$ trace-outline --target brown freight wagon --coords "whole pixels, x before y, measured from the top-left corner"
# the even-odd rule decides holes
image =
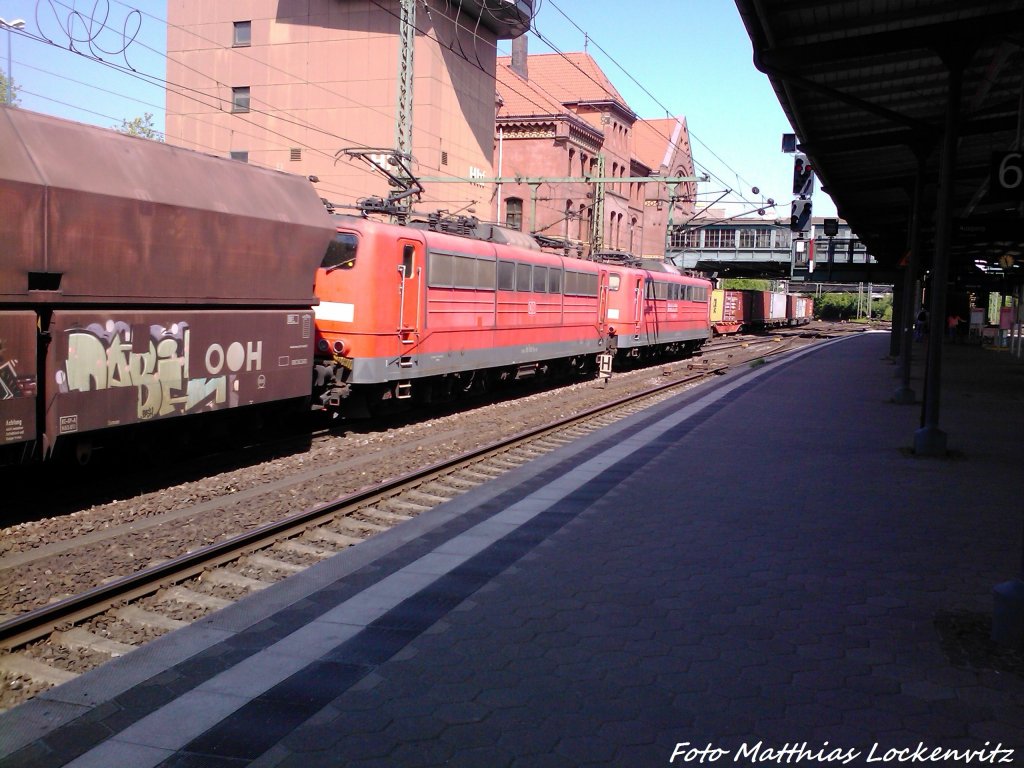
[[[84,455],[92,444],[136,426],[180,416],[304,398],[311,392],[313,276],[334,233],[333,222],[307,179],[14,108],[0,108],[0,362],[0,464],[73,448]]]

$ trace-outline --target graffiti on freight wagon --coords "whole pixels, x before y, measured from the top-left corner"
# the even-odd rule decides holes
[[[37,386],[34,369],[29,373],[24,370],[19,371],[18,352],[6,344],[4,338],[0,336],[0,444],[20,442],[28,440],[32,429],[31,410],[31,400],[36,396]],[[23,369],[34,367],[21,365]],[[28,402],[28,410],[23,406]]]
[[[18,373],[18,360],[11,357],[2,337],[0,337],[0,400],[6,400],[25,397],[34,397],[36,388],[35,374]]]
[[[205,408],[216,408],[237,397],[239,372],[261,371],[262,365],[262,341],[209,344],[202,357],[203,371],[190,370],[192,331],[186,322],[166,326],[154,325],[135,327],[120,321],[108,321],[105,325],[95,324],[68,330],[66,363],[56,374],[56,382],[61,393],[100,391],[118,388],[137,387],[137,417],[142,420],[193,412]]]

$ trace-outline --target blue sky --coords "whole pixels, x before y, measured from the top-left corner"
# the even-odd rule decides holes
[[[781,134],[792,131],[766,77],[753,67],[750,42],[732,0],[645,0],[631,4],[615,0],[535,0],[536,16],[529,43],[530,52],[579,51],[586,47],[633,109],[643,119],[683,114],[687,119],[698,172],[711,174],[711,181],[700,185],[701,202],[710,203],[721,195],[730,215],[751,212],[771,197],[780,205],[764,217],[788,219],[793,158],[781,152]],[[165,73],[166,1],[142,0],[129,4],[113,0],[0,0],[0,18],[26,20],[24,33],[0,31],[0,68],[6,70],[9,49],[21,107],[110,128],[150,112],[158,129],[163,125],[163,84]],[[818,190],[814,196],[814,215],[836,215],[830,199]],[[71,47],[103,59],[107,66],[70,51]],[[507,55],[511,43],[503,41],[498,51]]]

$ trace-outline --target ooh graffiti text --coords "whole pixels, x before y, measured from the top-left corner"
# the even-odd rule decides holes
[[[132,387],[137,388],[137,418],[143,420],[236,404],[239,382],[236,373],[262,370],[262,341],[210,343],[202,356],[204,370],[196,377],[190,369],[192,333],[187,322],[176,323],[166,327],[158,325],[148,325],[148,338],[137,338],[147,330],[121,321],[108,321],[105,325],[95,324],[67,331],[68,348],[65,366],[55,374],[60,392],[86,392]]]

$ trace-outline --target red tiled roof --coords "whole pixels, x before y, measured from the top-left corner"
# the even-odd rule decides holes
[[[682,163],[687,174],[692,173],[690,150],[687,128],[685,118],[665,118],[667,119],[638,120],[632,127],[634,157],[655,171],[666,165],[670,166]],[[669,154],[672,150],[672,142],[678,127],[679,134],[676,140],[679,146],[679,153]],[[665,171],[670,174],[675,171],[673,167],[665,167]]]
[[[531,80],[525,80],[510,68],[510,57],[498,57],[496,71],[496,88],[503,102],[497,117],[548,115],[559,115],[567,112],[560,102],[556,101],[533,80],[531,71]]]

